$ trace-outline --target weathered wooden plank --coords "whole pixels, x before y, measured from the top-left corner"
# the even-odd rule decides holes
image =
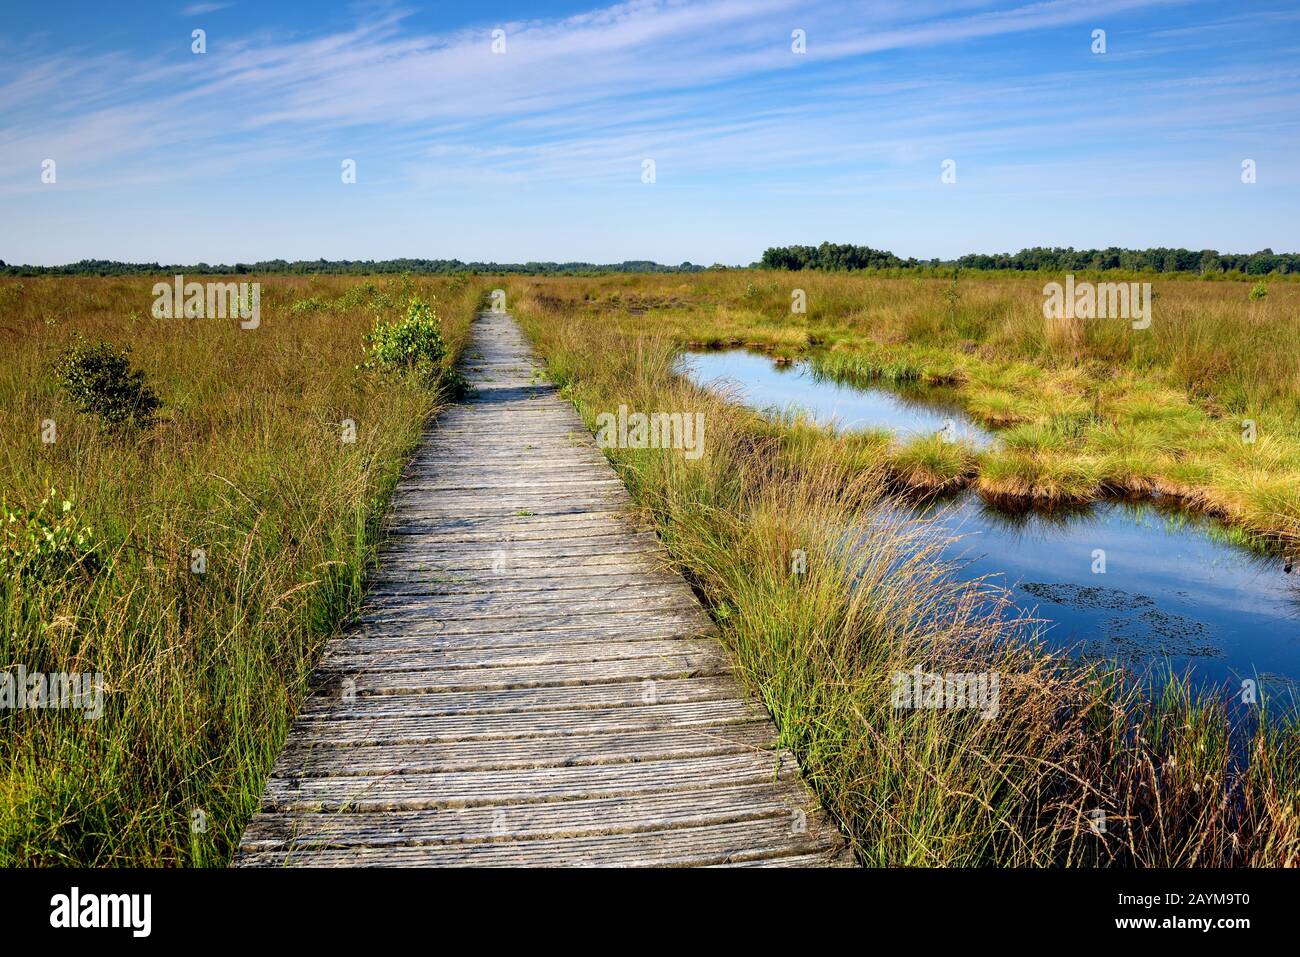
[[[580,477],[556,478],[532,476],[525,478],[527,470],[521,469],[518,473],[521,477],[517,479],[500,478],[492,479],[475,475],[451,481],[414,481],[404,484],[404,493],[430,493],[444,500],[456,500],[463,493],[473,493],[476,498],[484,496],[497,498],[519,493],[557,495],[567,496],[570,492],[596,494],[603,490],[623,489],[622,482],[612,476],[601,479]]]
[[[660,703],[671,704],[692,701],[717,700],[738,695],[738,688],[732,680],[718,677],[703,677],[688,679],[666,679],[653,682],[628,682],[570,687],[384,695],[359,695],[349,699],[344,691],[330,689],[310,698],[301,709],[301,716],[334,719],[361,717],[436,715],[463,713],[499,713],[503,712],[590,709]]]
[[[669,729],[647,732],[500,739],[493,741],[453,742],[434,744],[379,743],[362,745],[342,745],[316,740],[290,741],[273,771],[279,777],[362,775],[515,769],[675,759],[772,749],[777,739],[771,724],[754,722],[704,730]]]
[[[523,590],[539,590],[552,586],[592,583],[602,584],[603,580],[643,576],[656,576],[662,578],[667,569],[654,558],[618,555],[604,562],[592,557],[547,567],[540,565],[527,569],[527,576],[506,575],[489,566],[474,569],[426,568],[411,559],[404,563],[395,560],[377,570],[374,579],[374,586],[436,588],[440,586],[471,586],[475,589],[487,588],[496,591]],[[670,580],[681,581],[680,576],[670,575]]]
[[[513,560],[519,558],[540,558],[566,560],[572,557],[605,554],[644,554],[644,549],[653,547],[656,540],[651,532],[636,533],[606,529],[594,532],[556,536],[541,540],[531,539],[506,546],[500,542],[447,543],[435,535],[409,535],[399,542],[404,552],[423,552],[446,555],[448,565],[462,564],[467,567],[493,566],[500,560]],[[386,548],[380,552],[381,560],[390,550]]]
[[[406,547],[399,556],[390,545],[380,550],[380,562],[404,559],[403,567],[409,567],[407,563],[419,559],[423,568],[441,568],[448,571],[489,570],[499,577],[513,570],[543,570],[556,566],[578,566],[586,568],[608,564],[616,558],[630,559],[647,558],[643,547],[650,543],[644,538],[610,538],[596,537],[564,539],[507,545],[502,542],[477,542],[467,545],[449,545],[428,537],[408,536],[401,541]]]
[[[668,638],[668,640],[633,641],[573,641],[558,645],[550,644],[492,646],[488,648],[460,648],[459,642],[448,642],[443,649],[409,648],[388,650],[344,651],[332,646],[321,660],[318,674],[328,675],[332,672],[377,671],[459,671],[468,668],[495,668],[518,667],[527,664],[568,664],[619,661],[636,658],[664,658],[682,654],[711,654],[718,650],[718,643],[707,638]]]
[[[469,495],[454,499],[443,496],[424,498],[412,493],[395,493],[392,503],[394,508],[407,509],[409,505],[414,508],[413,514],[437,518],[472,516],[520,516],[559,513],[578,513],[591,510],[605,510],[627,507],[630,503],[614,489],[602,494],[577,494],[548,496],[519,494],[508,497]]]
[[[659,567],[654,559],[630,545],[626,547],[590,547],[556,551],[533,549],[527,552],[506,551],[504,557],[489,554],[459,557],[450,549],[420,553],[394,553],[390,547],[380,551],[380,560],[386,568],[415,572],[452,574],[486,569],[501,578],[506,572],[541,571],[553,574],[566,568],[588,569],[611,565],[647,568]]]
[[[535,503],[527,508],[516,507],[498,507],[489,499],[455,508],[445,508],[441,501],[411,495],[402,504],[399,514],[408,521],[496,521],[517,518],[560,516],[584,516],[628,510],[629,502],[595,501],[587,501],[577,497],[545,503]],[[392,507],[398,506],[395,500]]]
[[[703,779],[722,785],[752,784],[796,776],[793,761],[782,752],[757,752],[614,764],[481,771],[314,777],[270,777],[264,798],[267,810],[350,811],[391,810],[590,798],[696,789]]]
[[[504,738],[550,737],[596,733],[631,732],[668,729],[704,729],[754,721],[771,722],[768,714],[754,701],[738,698],[573,711],[444,714],[436,715],[322,718],[299,717],[289,741],[309,742],[314,741],[340,745],[362,745],[372,743],[420,743],[493,740]]]
[[[801,830],[789,820],[779,817],[663,830],[526,841],[495,841],[478,844],[448,844],[285,851],[260,851],[249,854],[240,862],[245,866],[451,867],[460,866],[647,867],[709,866],[789,855],[816,856],[828,843],[820,828]]]
[[[436,635],[395,627],[384,630],[373,627],[355,631],[334,641],[330,647],[350,653],[387,652],[410,650],[442,650],[453,647],[465,650],[586,643],[599,640],[623,642],[660,640],[681,637],[697,637],[714,634],[715,628],[710,621],[702,621],[699,628],[684,629],[676,624],[653,619],[639,624],[621,626],[613,635],[607,627],[550,631],[503,631],[472,634]]]
[[[461,435],[451,436],[432,435],[412,463],[415,468],[431,468],[462,464],[474,467],[512,460],[538,461],[561,452],[568,461],[583,464],[609,464],[603,453],[594,443],[581,440],[576,434],[559,437],[541,437],[530,434],[512,443],[485,445]]]
[[[561,602],[567,608],[575,611],[585,608],[605,607],[613,600],[643,603],[673,598],[683,601],[694,597],[687,587],[679,582],[653,585],[623,583],[604,587],[577,589],[561,594],[554,591],[530,592],[485,593],[481,595],[422,595],[408,592],[404,594],[373,596],[368,606],[377,609],[418,607],[428,614],[439,615],[445,608],[472,617],[501,617],[516,613],[525,613]]]
[[[447,670],[383,669],[346,670],[332,669],[329,682],[322,683],[322,689],[346,687],[356,695],[467,692],[554,687],[584,686],[599,683],[659,681],[728,673],[728,660],[718,647],[706,652],[697,652],[642,658],[488,668],[484,667]]]
[[[444,576],[421,579],[403,576],[375,576],[367,593],[374,596],[408,595],[441,596],[488,596],[539,595],[600,589],[613,589],[643,583],[680,585],[682,580],[667,570],[656,566],[633,565],[629,566],[601,566],[581,571],[558,571],[546,574],[531,574],[525,578],[503,578],[497,575],[478,575],[472,578]],[[556,600],[564,600],[565,594],[555,594]]]
[[[790,781],[672,793],[536,804],[485,806],[367,813],[301,814],[271,812],[256,816],[240,845],[246,851],[320,847],[382,846],[474,842],[622,833],[772,818],[796,819],[797,812],[809,810],[807,792]]]
[[[773,857],[760,857],[737,859],[722,863],[706,865],[713,868],[762,867],[797,868],[852,868],[858,866],[851,852],[845,846],[838,849],[807,854],[784,855]]]
[[[718,650],[717,642],[707,639],[671,639],[634,642],[613,642],[605,640],[522,646],[491,647],[484,649],[463,649],[458,642],[449,642],[443,650],[433,651],[423,647],[407,650],[348,653],[332,648],[321,662],[319,669],[322,673],[385,670],[477,669],[673,657],[686,653],[713,654]]]
[[[623,600],[615,596],[610,599],[611,608],[585,606],[573,611],[545,613],[533,610],[522,610],[503,614],[491,613],[458,615],[455,620],[444,620],[445,609],[412,608],[402,609],[380,607],[357,617],[356,622],[367,625],[406,625],[410,634],[473,634],[527,631],[531,632],[602,629],[613,638],[621,627],[640,623],[662,622],[688,627],[704,620],[698,606],[690,604],[681,596],[659,598],[640,603],[635,607],[622,607]]]
[[[553,529],[606,527],[630,524],[630,516],[620,511],[593,511],[573,514],[562,514],[551,516],[509,516],[502,518],[495,517],[483,519],[457,518],[438,521],[414,519],[407,513],[392,516],[386,529],[390,534],[401,534],[400,530],[409,527],[420,528],[442,535],[448,543],[461,540],[461,535],[506,534],[543,534]]]

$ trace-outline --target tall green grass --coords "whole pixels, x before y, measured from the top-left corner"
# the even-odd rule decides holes
[[[359,370],[365,333],[413,293],[433,302],[443,319],[451,362],[462,349],[479,292],[463,280],[364,280],[238,277],[263,281],[261,328],[241,330],[235,320],[150,318],[152,279],[42,279],[0,283],[0,445],[6,502],[33,506],[54,487],[94,532],[103,569],[89,576],[74,568],[61,575],[11,574],[0,581],[0,668],[48,672],[102,672],[106,687],[104,716],[92,722],[76,711],[0,711],[0,865],[221,865],[227,861],[254,807],[323,643],[356,602],[374,549],[388,495],[440,397],[416,379]],[[125,347],[164,401],[157,423],[141,431],[110,432],[66,403],[48,372],[49,363],[76,335]],[[58,441],[42,443],[41,422],[55,421]],[[206,571],[192,572],[195,548],[206,553]],[[344,442],[345,419],[355,424],[355,442]]]

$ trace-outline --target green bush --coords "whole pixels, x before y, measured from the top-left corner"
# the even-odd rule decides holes
[[[144,427],[151,423],[163,402],[145,380],[144,371],[130,369],[129,346],[119,350],[109,343],[102,341],[94,345],[79,343],[61,354],[55,362],[54,369],[63,393],[79,412],[95,415],[114,428],[125,426]]]
[[[326,308],[326,304],[320,299],[315,297],[297,300],[291,305],[290,310],[291,314],[300,314],[318,311]]]
[[[1253,286],[1248,295],[1249,300],[1253,302],[1264,299],[1267,295],[1267,287],[1265,283],[1259,282]]]
[[[73,503],[65,499],[57,506],[58,496],[52,488],[49,493],[35,509],[12,508],[5,502],[0,502],[0,574],[7,576],[20,572],[43,578],[60,576],[74,567],[93,575],[100,565],[97,541],[92,527],[81,523],[75,514]]]
[[[400,320],[378,321],[367,337],[365,368],[413,374],[429,385],[452,391],[459,391],[463,386],[463,378],[455,370],[444,367],[447,351],[442,332],[441,322],[431,306],[413,296],[409,301],[406,318]]]
[[[337,299],[335,304],[337,308],[360,308],[368,305],[378,309],[389,309],[394,308],[395,304],[392,298],[369,281],[350,287]]]

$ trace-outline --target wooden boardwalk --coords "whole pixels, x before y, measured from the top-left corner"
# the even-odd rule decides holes
[[[795,761],[775,746],[776,731],[766,711],[734,681],[710,620],[682,578],[667,570],[655,535],[629,524],[627,492],[571,405],[536,375],[533,354],[512,318],[487,312],[475,323],[467,364],[474,397],[440,415],[396,490],[389,535],[357,624],[328,645],[315,692],[306,701],[241,842],[236,866],[652,865],[851,865],[853,858],[799,779]]]

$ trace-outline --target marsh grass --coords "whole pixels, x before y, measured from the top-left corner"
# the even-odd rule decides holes
[[[6,501],[35,505],[54,487],[95,531],[103,567],[99,573],[40,576],[19,570],[0,581],[0,663],[33,671],[103,672],[106,714],[91,722],[75,711],[0,711],[0,865],[222,865],[229,859],[299,703],[322,644],[357,601],[374,550],[387,497],[440,396],[415,378],[359,370],[364,337],[384,310],[358,279],[263,277],[261,328],[242,330],[236,321],[150,318],[152,277],[130,279],[40,279],[0,283],[0,428]],[[165,403],[148,429],[113,431],[74,409],[43,370],[76,334],[126,347]],[[479,293],[468,285],[393,277],[370,288],[398,303],[416,294],[435,305],[443,320],[448,363],[460,353]],[[57,442],[41,442],[43,420],[57,424]],[[347,418],[355,422],[356,442],[342,441]],[[195,549],[202,549],[206,569],[194,574]],[[321,308],[292,308],[305,300]]]
[[[653,329],[686,346],[749,346],[783,359],[806,354],[821,373],[851,384],[933,389],[985,427],[1019,430],[1010,444],[980,452],[970,482],[989,500],[1060,505],[1104,496],[1160,493],[1239,527],[1265,546],[1300,552],[1300,337],[1295,318],[1300,309],[1300,282],[1271,281],[1267,298],[1251,300],[1251,281],[1162,275],[1155,281],[1152,326],[1138,331],[1122,320],[1048,322],[1042,317],[1043,285],[1055,275],[962,274],[955,299],[950,275],[758,272],[709,271],[689,277],[627,275],[549,280],[533,283],[549,309],[575,310],[632,335]],[[1152,276],[1079,273],[1078,280],[1152,280]],[[807,313],[790,311],[794,289],[806,293]],[[923,488],[935,479],[929,469],[913,471]]]
[[[741,673],[766,703],[810,783],[844,828],[862,862],[881,865],[1276,866],[1300,861],[1297,793],[1300,735],[1294,725],[1261,723],[1173,677],[1148,697],[1131,677],[1111,665],[1084,665],[1046,650],[1037,639],[1037,623],[1008,614],[1007,596],[983,582],[960,582],[939,555],[947,540],[938,527],[890,504],[890,472],[879,465],[880,435],[839,435],[800,420],[769,421],[673,373],[679,338],[672,321],[596,322],[581,297],[557,295],[556,284],[517,280],[510,283],[511,305],[549,362],[549,373],[587,420],[622,403],[634,409],[705,413],[705,454],[696,462],[668,450],[607,450],[640,507],[655,524],[669,553],[710,609]],[[993,673],[1000,677],[1000,703],[993,721],[967,709],[895,709],[890,694],[892,676],[919,668],[929,673]],[[931,449],[920,449],[917,462],[945,473],[952,463],[926,463]],[[795,572],[795,552],[805,556],[803,573]],[[621,277],[609,285],[638,287]]]
[[[942,494],[964,487],[975,475],[976,453],[968,444],[951,440],[941,434],[914,439],[889,453],[888,463],[894,480],[908,490],[929,494]]]

